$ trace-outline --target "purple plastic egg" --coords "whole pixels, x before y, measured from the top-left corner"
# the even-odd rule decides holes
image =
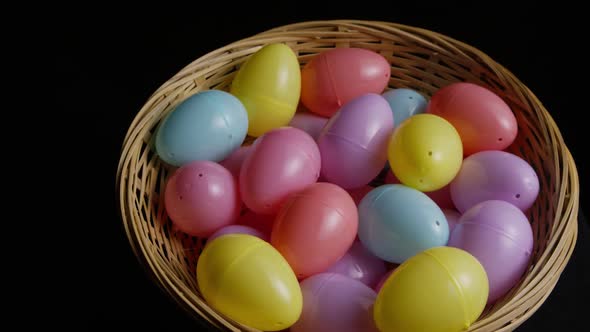
[[[207,242],[212,242],[216,238],[228,234],[246,234],[250,235],[255,236],[263,240],[268,242],[269,240],[268,236],[264,234],[260,231],[254,228],[248,226],[240,225],[229,225],[218,230],[207,239]]]
[[[312,113],[302,112],[297,112],[294,116],[289,124],[289,126],[297,128],[302,130],[306,132],[316,140],[319,136],[323,128],[329,119]]]
[[[448,246],[460,248],[468,252],[478,259],[486,271],[489,282],[489,292],[488,303],[492,303],[507,293],[519,280],[527,269],[533,246],[533,233],[528,219],[520,209],[513,205],[504,201],[496,200],[490,200],[475,205],[462,215],[450,236]]]
[[[326,272],[337,273],[359,281],[372,288],[376,285],[382,275],[387,271],[385,262],[372,254],[364,247],[360,241],[356,240],[344,256],[327,270]]]
[[[451,233],[458,222],[461,216],[461,214],[457,211],[453,209],[442,209],[446,219],[449,226],[449,234]]]
[[[345,104],[328,122],[322,131],[318,139],[318,144],[322,158],[321,173],[323,178],[327,181],[338,185],[345,189],[357,188],[365,185],[375,178],[384,167],[387,161],[387,146],[393,131],[393,114],[386,99],[380,95],[369,93],[360,96]]]
[[[491,150],[476,153],[464,159],[460,170],[450,185],[451,197],[458,211],[464,212],[476,204],[488,200],[502,200],[510,203],[525,211],[532,206],[539,192],[539,179],[533,168],[523,159],[511,153],[500,151]]]
[[[303,308],[299,320],[290,328],[290,332],[329,331],[350,332],[377,332],[372,316],[372,306],[376,298],[375,291],[359,281],[334,273],[322,273],[309,277],[300,283],[303,296]]]

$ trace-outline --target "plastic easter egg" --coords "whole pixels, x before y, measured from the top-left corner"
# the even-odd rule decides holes
[[[257,214],[250,210],[248,210],[240,216],[236,224],[247,226],[255,229],[259,231],[263,234],[265,239],[270,239],[270,235],[271,233],[275,215],[267,215]]]
[[[323,128],[329,119],[324,117],[319,116],[312,113],[304,112],[297,112],[289,124],[289,126],[293,127],[298,128],[306,132],[315,140],[318,138]]]
[[[455,207],[451,197],[450,190],[450,183],[440,189],[424,193],[429,197],[442,209],[455,209]],[[389,170],[386,175],[385,182],[387,184],[400,184],[401,182],[395,176],[391,170]]]
[[[427,99],[415,90],[404,88],[400,88],[398,89],[394,89],[384,92],[382,95],[388,102],[393,113],[396,127],[408,118],[416,114],[424,113],[427,106]]]
[[[341,275],[332,273],[322,273],[313,276],[301,282],[301,288],[303,296],[303,307],[300,319],[290,328],[291,332],[328,331],[351,332],[378,332],[371,317],[371,309],[377,295],[373,290],[357,280],[351,279]]]
[[[381,94],[389,82],[391,71],[391,67],[385,58],[376,52],[359,48],[336,48],[319,54],[311,59],[303,68],[301,72],[301,101],[310,111],[329,118],[342,107],[353,99],[364,94],[370,93]]]
[[[364,247],[360,241],[355,241],[351,247],[344,256],[329,268],[325,272],[337,273],[359,281],[372,288],[376,285],[380,278],[386,271],[386,263],[375,256]]]
[[[443,246],[429,249],[414,256],[398,267],[392,275],[387,279],[379,293],[375,302],[373,312],[375,322],[380,331],[428,332],[438,332],[465,331],[481,314],[485,306],[488,294],[488,280],[484,269],[475,257],[460,249]]]
[[[490,150],[502,150],[508,147],[515,140],[517,133],[517,121],[509,106],[497,95],[491,91],[481,86],[475,84],[462,82],[449,85],[439,90],[432,95],[427,112],[443,117],[455,127],[461,138],[463,145],[463,151],[466,157],[479,151]]]
[[[393,131],[393,117],[389,105],[385,99],[377,94],[365,94],[352,100],[343,106],[341,110],[329,120],[318,139],[318,144],[322,159],[322,167],[321,171],[323,179],[329,182],[334,183],[346,189],[357,188],[367,184],[380,173],[387,161],[387,145]]]
[[[389,161],[391,169],[398,179],[404,184],[425,192],[435,191],[442,188],[452,181],[459,170],[463,159],[462,145],[458,133],[450,123],[441,117],[430,114],[419,114],[405,120],[394,132],[389,143]]]
[[[241,167],[244,161],[250,150],[251,146],[247,145],[240,147],[232,152],[227,158],[220,162],[220,164],[230,171],[236,179],[238,179]]]
[[[465,158],[459,172],[450,185],[451,197],[458,211],[463,212],[478,203],[488,200],[502,200],[510,203],[525,211],[532,206],[539,193],[539,179],[533,168],[523,159],[513,154],[502,151],[483,151]]]
[[[446,245],[448,240],[448,226],[444,215],[440,208],[427,196],[418,190],[399,184],[389,184],[378,187],[367,194],[363,199],[358,207],[359,215],[359,227],[358,236],[364,246],[381,259],[398,264],[421,251],[433,247]]]
[[[453,230],[459,221],[461,214],[457,211],[453,209],[442,209],[443,212],[447,221],[449,228],[449,234],[451,234]]]
[[[351,189],[347,190],[347,191],[353,199],[357,205],[360,204],[361,201],[367,193],[368,193],[375,188],[374,187],[367,185],[366,185],[359,188]]]
[[[268,242],[269,238],[264,234],[260,231],[251,227],[242,225],[230,225],[222,228],[218,230],[207,239],[207,243],[211,243],[215,239],[223,235],[230,234],[246,234],[258,237],[259,238]]]
[[[200,160],[221,161],[242,144],[246,135],[248,124],[248,118],[243,104],[234,96],[226,92],[218,90],[208,90],[197,93],[186,99],[177,106],[172,111],[161,123],[156,134],[155,145],[158,156],[165,162],[174,166],[181,166],[193,161]]]
[[[245,205],[251,210],[260,214],[276,214],[281,204],[289,194],[300,191],[309,185],[316,182],[319,176],[321,165],[321,159],[319,150],[313,138],[302,130],[290,127],[283,127],[271,131],[256,140],[253,145],[249,154],[244,161],[240,173],[240,192]]]
[[[519,280],[527,269],[533,247],[533,233],[529,221],[522,211],[510,203],[497,200],[491,200],[477,204],[464,213],[452,233],[449,240],[449,246],[457,247],[466,251],[476,257],[485,269],[489,280],[489,297],[488,302],[492,303],[507,293]]]
[[[197,263],[197,280],[200,291],[209,305],[228,317],[240,323],[253,328],[266,331],[278,331],[288,328],[299,319],[302,309],[302,296],[301,289],[296,278],[288,264],[280,254],[268,243],[254,236],[243,234],[230,234],[219,237],[207,245],[201,254]]]
[[[231,85],[231,93],[241,100],[247,111],[249,121],[248,134],[255,137],[260,136],[272,129],[286,126],[294,116],[300,98],[301,82],[301,74],[298,60],[291,48],[284,44],[274,43],[265,46],[252,55],[240,68]]]
[[[206,161],[195,161],[177,169],[167,181],[165,192],[165,207],[169,217],[178,229],[190,235],[202,237],[207,237],[220,228],[235,222],[238,218],[241,204],[237,183],[229,171],[217,163]]]
[[[271,243],[287,260],[299,279],[322,272],[338,261],[349,250],[356,236],[358,227],[358,214],[356,205],[348,193],[340,187],[330,183],[314,183],[301,191],[292,194],[282,207],[274,221],[271,237]]]

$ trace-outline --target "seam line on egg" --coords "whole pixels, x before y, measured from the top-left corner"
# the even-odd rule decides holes
[[[356,147],[362,148],[363,150],[368,151],[367,147],[363,145],[353,141],[346,137],[332,133],[329,131],[328,130],[325,134],[325,136],[331,136],[336,137]]]
[[[512,235],[502,230],[492,226],[486,224],[482,224],[470,221],[466,222],[462,222],[461,225],[466,226],[480,226],[491,230],[495,232],[505,236],[519,248],[524,251],[527,255],[531,255],[531,251],[527,249],[522,248],[519,244],[518,241],[515,240]]]
[[[276,100],[275,98],[269,97],[265,95],[261,95],[257,96],[253,99],[258,99],[263,101],[271,103],[271,104],[285,108],[289,108],[290,106],[289,104],[281,101]]]
[[[334,93],[337,102],[338,108],[342,108],[342,101],[340,97],[337,92],[336,88],[335,81],[332,74],[332,70],[329,64],[327,57],[328,55],[322,58],[322,59],[327,69],[330,82],[330,84]]]
[[[260,247],[264,246],[264,243],[258,243],[246,249],[237,256],[235,258],[227,267],[224,272],[222,276],[219,284],[221,285],[225,284],[225,280],[227,276],[230,273],[228,273],[239,260],[250,252]],[[215,290],[215,296],[212,296],[215,300],[220,289],[219,288]]]
[[[465,295],[459,283],[449,270],[443,263],[443,262],[434,255],[427,251],[422,252],[432,258],[440,265],[450,278],[453,284],[459,293],[460,301],[461,302],[465,328],[469,328],[470,324],[469,318],[467,312],[467,307]]]

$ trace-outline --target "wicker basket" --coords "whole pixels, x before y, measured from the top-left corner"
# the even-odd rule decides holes
[[[152,139],[155,129],[166,114],[183,99],[199,91],[209,89],[228,89],[238,67],[252,54],[267,43],[285,42],[296,52],[302,65],[319,52],[336,47],[359,47],[373,50],[381,54],[392,64],[392,76],[389,83],[390,88],[406,87],[415,89],[427,95],[452,82],[470,81],[487,87],[502,97],[514,111],[519,125],[519,134],[510,151],[521,156],[533,166],[540,178],[541,190],[538,199],[528,213],[534,232],[534,249],[530,267],[521,281],[508,295],[486,310],[469,331],[507,331],[515,329],[541,306],[556,284],[573,251],[576,240],[579,191],[579,184],[575,164],[554,121],[535,95],[510,72],[477,49],[448,37],[427,30],[391,23],[366,21],[341,20],[298,23],[274,29],[228,45],[205,55],[191,63],[160,87],[149,99],[134,119],[125,138],[117,174],[117,187],[122,218],[129,241],[136,255],[161,287],[184,308],[194,315],[202,317],[220,329],[235,331],[252,330],[223,317],[207,305],[198,290],[195,273],[197,260],[204,240],[187,236],[173,228],[166,215],[161,193],[167,177],[173,169],[161,162],[153,151]]]

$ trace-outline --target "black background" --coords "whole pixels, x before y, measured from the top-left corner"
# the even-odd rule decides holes
[[[92,192],[92,200],[86,197],[80,208],[92,212],[84,222],[87,227],[86,253],[93,263],[85,266],[93,279],[92,286],[85,286],[82,300],[77,303],[83,328],[90,330],[121,327],[134,329],[197,330],[205,328],[180,310],[149,278],[133,255],[125,237],[116,205],[115,173],[123,137],[135,114],[153,91],[188,63],[202,55],[231,42],[280,25],[310,20],[350,18],[396,22],[425,28],[445,34],[477,47],[512,71],[539,97],[556,121],[578,165],[582,190],[582,201],[586,199],[587,178],[583,172],[589,168],[584,156],[584,123],[579,117],[588,111],[583,102],[585,81],[579,82],[587,56],[580,41],[588,39],[581,33],[584,22],[580,17],[581,10],[565,3],[553,3],[547,6],[488,3],[473,5],[460,5],[449,2],[430,4],[423,3],[411,4],[391,1],[386,3],[362,2],[339,3],[322,11],[312,4],[275,2],[271,8],[249,2],[239,6],[227,4],[209,4],[210,8],[184,8],[178,5],[154,3],[149,13],[123,13],[117,8],[88,8],[53,22],[58,29],[52,37],[53,67],[59,77],[65,78],[64,83],[53,86],[55,101],[79,132],[89,138],[85,143],[92,154],[85,156],[94,168],[85,170]],[[589,260],[583,254],[590,252],[588,222],[581,221],[577,248],[558,285],[543,306],[517,330],[524,331],[574,330],[584,324],[590,290]],[[250,14],[245,11],[260,8],[270,10],[264,14],[259,11]],[[580,211],[588,208],[584,203]]]

